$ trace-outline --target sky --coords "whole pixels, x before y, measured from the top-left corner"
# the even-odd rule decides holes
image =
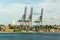
[[[8,24],[12,24],[11,23],[15,24],[19,24],[18,20],[21,19],[21,18],[24,13],[24,7],[27,6],[27,18],[30,14],[30,10],[32,6],[33,8],[33,21],[38,20],[38,19],[40,15],[42,7],[44,11],[43,12],[43,22],[44,26],[46,24],[52,25],[51,24],[55,25],[55,24],[59,25],[60,23],[60,0],[0,0],[0,24],[6,24],[4,25]],[[34,23],[33,22],[33,24],[34,24]]]

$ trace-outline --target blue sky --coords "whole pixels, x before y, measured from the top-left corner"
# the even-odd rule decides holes
[[[30,3],[28,4],[34,3],[45,2],[45,0],[0,0],[7,3],[24,3],[22,4],[26,3],[24,4]]]
[[[36,0],[38,1],[34,0],[10,0],[6,2],[9,3],[17,3],[28,4],[34,3],[43,2],[40,0]]]
[[[21,18],[24,13],[24,8],[26,5],[28,9],[27,12],[27,17],[28,17],[30,13],[30,9],[32,5],[34,9],[33,15],[33,19],[37,20],[38,19],[40,15],[39,15],[42,7],[44,10],[43,20],[43,24],[60,24],[59,21],[60,23],[60,18],[59,20],[60,16],[59,13],[60,15],[60,10],[59,12],[60,8],[60,0],[0,0],[0,24],[9,24],[15,22],[17,24],[19,24],[19,22],[17,22],[20,18],[21,20]]]

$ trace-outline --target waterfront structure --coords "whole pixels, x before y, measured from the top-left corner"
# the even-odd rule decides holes
[[[43,7],[41,10],[41,15],[40,18],[39,16],[41,25],[42,27],[42,23],[43,15]]]
[[[29,26],[32,26],[32,17],[33,11],[33,7],[31,7],[31,11],[29,16],[28,18],[29,22],[28,20],[29,23]]]
[[[27,14],[26,10],[27,12],[27,7],[25,5],[24,14],[25,15],[23,15],[21,20],[18,20],[18,22],[22,23],[19,25],[24,25],[24,24],[26,20],[26,12]]]
[[[35,22],[39,24],[40,25],[42,25],[43,13],[43,7],[41,10],[41,14],[38,21],[37,19]]]
[[[41,10],[41,14],[38,20],[34,21],[37,25],[39,27],[36,27],[38,31],[41,29],[42,28],[42,24],[43,14],[43,7]],[[38,30],[38,29],[39,29],[39,30]]]
[[[25,26],[26,24],[26,19],[27,7],[25,5],[24,14],[25,15],[23,15],[21,20],[18,20],[19,23],[20,21],[20,25],[22,30],[26,28]]]

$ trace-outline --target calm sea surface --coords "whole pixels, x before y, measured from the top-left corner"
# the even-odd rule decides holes
[[[60,33],[0,33],[0,40],[60,40]]]

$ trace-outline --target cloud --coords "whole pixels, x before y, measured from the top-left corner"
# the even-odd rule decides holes
[[[16,20],[16,23],[18,19],[20,19],[24,13],[24,7],[27,6],[29,8],[27,9],[27,16],[29,16],[30,13],[30,9],[32,5],[34,9],[33,19],[36,19],[37,18],[38,19],[39,16],[40,16],[40,13],[41,13],[41,8],[43,8],[44,9],[44,12],[43,12],[44,13],[43,16],[44,18],[47,18],[43,20],[46,20],[46,22],[45,22],[46,25],[46,22],[47,22],[48,25],[50,23],[54,24],[55,21],[59,21],[59,20],[55,20],[57,19],[60,18],[59,12],[60,13],[59,9],[60,10],[60,3],[56,3],[56,1],[59,1],[59,0],[56,0],[54,1],[54,0],[46,0],[46,2],[40,2],[40,3],[36,3],[36,4],[20,4],[20,3],[9,3],[4,6],[4,7],[0,7],[0,15],[1,16],[0,19],[1,19],[1,23],[2,23],[2,21],[4,21],[5,20],[5,23],[4,24],[7,22],[7,23],[11,23],[12,20],[14,19],[14,20]],[[51,21],[51,18],[54,19],[54,21]],[[11,21],[7,22],[8,20],[11,20]],[[36,14],[35,16],[34,14]],[[56,16],[58,16],[57,18]],[[48,19],[47,21],[46,19]],[[2,16],[2,15],[4,15]],[[5,19],[3,20],[3,19]],[[4,2],[3,2],[4,3]],[[6,20],[7,20],[7,21]]]
[[[54,2],[52,3],[60,2],[60,0],[45,0],[48,2]]]
[[[59,18],[56,16],[54,16],[55,21],[57,19]]]
[[[21,15],[23,15],[24,9],[24,5],[18,4],[9,4],[4,7],[0,7],[0,20],[1,24],[7,24],[11,23],[11,22],[13,19],[16,20],[17,23],[18,19],[20,19]],[[3,23],[3,21],[4,21],[4,22]]]
[[[27,17],[30,13],[31,8],[30,10],[31,6],[31,5],[20,4],[18,3],[14,3],[12,4],[8,4],[4,6],[6,7],[0,7],[0,17],[1,21],[0,19],[1,24],[10,24],[13,19],[16,20],[17,23],[20,18],[21,20],[21,18],[24,13],[24,9],[26,5],[27,7]],[[3,23],[3,21],[4,21],[4,22]]]
[[[42,3],[39,3],[36,8],[38,14],[39,13],[40,13],[42,7],[44,10],[43,14],[44,12],[43,17],[47,18],[45,19],[43,20],[46,20],[45,22],[46,25],[46,23],[49,24],[60,24],[59,21],[60,21],[59,17],[60,19],[60,14],[59,16],[60,12],[59,9],[60,11],[60,3],[52,2],[46,2]],[[47,21],[46,19],[48,19]],[[57,1],[58,1],[59,0],[57,0]],[[44,23],[44,22],[43,21],[43,23]]]

